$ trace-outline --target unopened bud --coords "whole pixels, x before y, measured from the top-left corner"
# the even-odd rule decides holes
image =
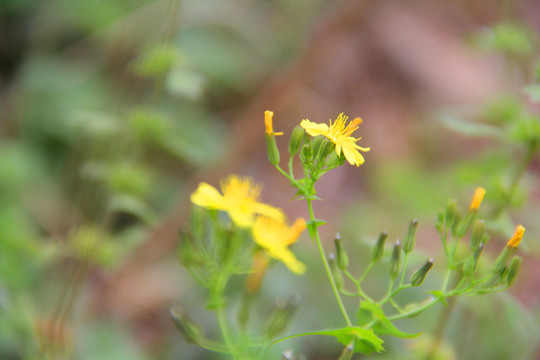
[[[318,155],[320,149],[325,139],[325,137],[323,136],[317,136],[312,139],[311,147],[312,145],[313,154]]]
[[[512,286],[515,282],[519,273],[523,259],[522,257],[518,256],[514,256],[509,266],[509,269],[507,274],[506,275],[506,280],[507,286]]]
[[[456,199],[452,199],[448,202],[444,216],[444,220],[445,228],[447,229],[451,229],[454,225],[457,219],[458,213],[457,205],[457,201]]]
[[[302,144],[302,140],[304,135],[304,131],[300,126],[296,126],[292,131],[289,143],[289,152],[291,156],[293,156],[297,154]]]
[[[267,153],[269,161],[274,165],[275,165],[279,164],[280,160],[280,156],[278,148],[276,143],[274,134],[269,135],[265,133],[265,137],[267,146]]]
[[[492,271],[494,273],[502,273],[504,270],[508,261],[513,254],[517,251],[517,247],[508,246],[507,244],[495,262],[493,266]]]
[[[329,140],[325,138],[322,142],[317,153],[317,158],[319,162],[323,162],[328,156],[333,150],[334,152],[335,145]]]
[[[349,264],[349,259],[347,254],[343,246],[341,237],[339,233],[337,233],[334,240],[335,246],[336,247],[337,263],[338,267],[343,270],[347,268]]]
[[[470,243],[470,247],[472,251],[475,251],[482,242],[483,236],[484,236],[485,226],[485,220],[476,220],[474,223],[471,236]]]
[[[480,243],[476,249],[472,257],[468,259],[464,266],[463,270],[464,270],[465,274],[470,275],[472,275],[475,271],[477,267],[478,263],[478,262],[483,251],[483,247],[484,247],[483,243]]]
[[[335,151],[331,153],[328,159],[326,164],[328,169],[332,169],[340,166],[344,164],[345,159],[344,157],[340,157]]]
[[[418,220],[415,219],[410,222],[407,233],[403,241],[403,250],[406,254],[410,253],[413,249],[415,243],[416,237],[416,232],[418,224]]]
[[[486,289],[490,289],[495,287],[497,286],[501,283],[503,276],[502,278],[502,273],[494,273],[489,279],[482,287]],[[504,267],[503,270],[504,272]]]
[[[430,259],[425,262],[423,266],[419,269],[412,275],[410,280],[412,286],[420,286],[423,282],[428,272],[429,272],[433,265],[434,261],[433,259]]]
[[[197,325],[190,320],[180,306],[177,305],[170,308],[169,312],[172,319],[176,327],[181,334],[184,338],[187,343],[198,344],[204,336],[202,332]]]
[[[386,241],[388,237],[388,233],[386,232],[381,232],[375,245],[373,248],[372,253],[372,262],[376,262],[380,260],[383,254]]]
[[[393,279],[397,277],[400,271],[401,261],[401,245],[400,240],[397,240],[396,244],[394,246],[389,264],[388,270],[390,275]]]
[[[300,157],[301,161],[305,164],[307,164],[311,163],[311,159],[313,154],[312,148],[311,148],[310,144],[304,144],[300,153]]]
[[[284,331],[287,326],[291,320],[298,307],[299,301],[298,297],[294,296],[286,299],[284,298],[280,299],[277,301],[274,309],[270,315],[267,321],[266,334],[268,338],[272,338]]]
[[[328,260],[329,266],[333,276],[337,289],[341,290],[344,286],[344,280],[341,272],[337,265],[335,257],[336,256],[332,253],[331,253]]]

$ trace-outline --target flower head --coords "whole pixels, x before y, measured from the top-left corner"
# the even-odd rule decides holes
[[[472,200],[470,204],[470,210],[477,210],[481,204],[482,201],[486,192],[484,188],[480,187],[477,187],[475,190]]]
[[[349,164],[358,166],[364,163],[364,158],[358,150],[366,152],[370,150],[370,148],[364,148],[357,145],[356,142],[362,138],[353,138],[351,135],[362,121],[360,118],[355,118],[345,126],[348,119],[349,118],[341,113],[333,123],[330,119],[329,125],[315,123],[305,119],[300,123],[300,126],[305,129],[309,135],[314,136],[323,135],[334,143],[337,155],[341,155],[342,151]]]
[[[248,227],[252,225],[257,214],[278,220],[283,220],[284,216],[281,210],[272,206],[257,201],[260,194],[261,186],[254,183],[253,179],[248,177],[242,178],[235,175],[231,175],[221,182],[221,186],[222,194],[214,187],[206,183],[200,183],[198,188],[191,196],[191,201],[195,204],[205,208],[226,211],[234,222],[236,224],[241,227]]]
[[[517,248],[521,241],[523,237],[525,230],[525,229],[522,225],[518,225],[515,230],[515,232],[511,239],[508,241],[507,245],[508,247]]]
[[[297,274],[302,274],[305,270],[304,264],[297,260],[293,253],[290,251],[289,246],[295,243],[301,232],[306,228],[306,224],[304,220],[300,218],[289,228],[285,222],[263,216],[258,216],[252,230],[253,236],[256,243],[263,248],[268,255],[283,262],[291,271]]]
[[[283,132],[274,132],[273,129],[273,111],[267,111],[269,110],[265,111],[265,122],[266,134],[270,136],[271,135],[278,136],[283,135]]]

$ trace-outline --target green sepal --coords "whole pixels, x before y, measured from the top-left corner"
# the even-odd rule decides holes
[[[380,305],[374,302],[364,301],[360,306],[357,315],[359,321],[359,325],[364,326],[370,323],[375,323],[371,327],[376,335],[390,335],[401,338],[414,338],[420,336],[423,332],[415,333],[410,333],[404,332],[396,328],[384,313]]]
[[[347,346],[354,341],[354,347],[353,352],[368,355],[374,352],[380,352],[384,350],[383,345],[383,340],[374,334],[373,329],[367,329],[357,326],[353,326],[340,329],[330,330],[326,330],[309,332],[288,336],[275,341],[272,345],[287,339],[303,336],[314,335],[331,336],[336,338],[339,342],[345,346]]]

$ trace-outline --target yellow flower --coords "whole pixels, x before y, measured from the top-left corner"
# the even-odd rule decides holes
[[[305,272],[305,268],[304,264],[297,260],[293,253],[290,251],[289,246],[295,243],[301,232],[306,228],[306,224],[304,220],[300,218],[289,228],[285,222],[262,216],[258,216],[252,230],[253,236],[256,243],[264,249],[269,256],[281,261],[293,272],[297,274],[301,274]]]
[[[355,143],[362,138],[353,138],[351,135],[362,121],[362,119],[358,118],[353,119],[346,127],[345,124],[349,118],[341,113],[334,122],[330,121],[329,125],[314,123],[306,119],[302,120],[300,126],[305,129],[308,134],[312,136],[322,135],[326,137],[334,143],[336,152],[340,156],[342,151],[349,164],[358,166],[364,163],[364,158],[358,150],[366,152],[370,150],[370,148],[362,148]]]
[[[523,237],[525,230],[525,229],[522,225],[518,225],[515,230],[515,232],[511,239],[508,241],[507,246],[515,248],[517,248],[521,241]]]
[[[271,111],[265,111],[265,123],[266,133],[267,135],[271,135],[278,136],[283,135],[283,132],[274,132],[273,129],[273,114],[275,114]]]
[[[481,187],[477,187],[479,188],[476,188],[474,193],[473,198],[470,204],[470,210],[477,210],[481,204],[482,201],[486,191],[485,190],[485,189]]]
[[[260,194],[261,186],[254,183],[253,179],[248,177],[242,178],[235,175],[230,175],[220,184],[223,195],[214,187],[206,183],[200,183],[198,188],[191,196],[191,201],[195,204],[205,208],[226,211],[234,222],[241,227],[248,227],[252,226],[256,215],[263,215],[278,220],[282,220],[284,216],[281,210],[272,206],[257,201]]]

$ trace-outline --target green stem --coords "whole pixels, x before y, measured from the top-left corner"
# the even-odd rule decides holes
[[[228,322],[226,316],[224,307],[219,307],[216,311],[218,321],[221,334],[226,345],[232,354],[236,354],[236,349],[233,343],[231,334]],[[236,358],[236,356],[233,357]]]
[[[323,264],[331,285],[333,292],[343,316],[348,326],[352,326],[352,323],[349,317],[338,290],[333,276],[328,263],[320,238],[319,234],[317,229],[315,228],[313,232],[309,234],[313,233],[314,241],[316,242]],[[315,219],[314,213],[312,205],[312,200],[309,198],[307,198],[307,204],[309,212],[310,220],[313,223]]]
[[[372,268],[374,264],[374,263],[372,260],[362,275],[359,279],[359,283],[361,283],[365,278],[368,274]]]

